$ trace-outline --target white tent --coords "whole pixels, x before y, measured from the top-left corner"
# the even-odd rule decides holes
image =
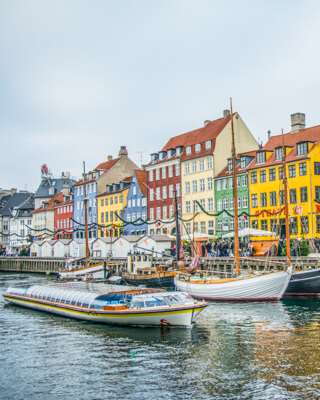
[[[181,240],[185,240],[202,239],[217,239],[217,236],[207,234],[203,233],[190,233],[192,234],[182,236],[181,239]]]
[[[238,231],[238,233],[239,237],[256,236],[275,236],[279,235],[275,232],[268,231],[251,228],[245,228]],[[232,232],[221,236],[223,237],[221,238],[227,238],[234,237],[236,233]]]

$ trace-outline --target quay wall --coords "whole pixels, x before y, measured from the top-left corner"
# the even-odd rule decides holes
[[[0,271],[7,272],[23,272],[51,274],[56,274],[60,268],[64,268],[66,261],[70,258],[40,257],[0,257]],[[255,271],[282,269],[285,264],[285,258],[281,257],[265,258],[261,257],[256,259],[252,258],[249,260],[240,260],[240,268]],[[234,266],[234,259],[230,258],[218,257],[216,258],[201,258],[200,266],[204,269],[208,269],[213,272],[222,273],[232,273]],[[298,270],[311,267],[314,268],[320,268],[320,257],[292,257],[291,261],[294,269]],[[120,274],[127,269],[127,258],[113,258],[109,259],[97,258],[91,258],[90,265],[100,263],[105,261],[112,264],[119,264],[113,267],[113,272]],[[154,259],[154,262],[160,263],[162,259]],[[185,265],[189,265],[192,259],[188,259]]]

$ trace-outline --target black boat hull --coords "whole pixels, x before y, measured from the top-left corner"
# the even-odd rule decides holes
[[[293,273],[287,289],[284,296],[320,296],[320,269],[310,270],[301,272]]]

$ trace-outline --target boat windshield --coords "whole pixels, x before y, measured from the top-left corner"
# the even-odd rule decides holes
[[[136,308],[146,308],[159,307],[166,306],[168,305],[164,299],[165,298],[159,297],[153,297],[155,296],[150,297],[138,296],[134,296],[131,301],[130,306]]]

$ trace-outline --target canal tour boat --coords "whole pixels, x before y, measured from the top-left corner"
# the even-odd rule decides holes
[[[83,259],[79,260],[68,260],[66,263],[65,268],[59,269],[57,277],[61,280],[86,279],[91,279],[98,280],[107,279],[109,275],[111,270],[115,268],[119,268],[123,264],[105,263],[101,263],[90,265],[81,263]]]
[[[72,318],[99,323],[142,326],[173,326],[190,327],[195,317],[207,306],[207,302],[194,300],[190,295],[180,292],[167,292],[161,289],[134,289],[128,288],[124,290],[101,293],[67,289],[55,286],[41,285],[35,285],[27,287],[9,287],[4,295],[4,299],[10,303],[20,306]]]
[[[236,155],[232,106],[232,100],[230,99],[231,116],[232,160],[233,190],[234,217],[235,251],[235,272],[232,277],[224,277],[205,275],[195,276],[191,274],[178,273],[174,280],[175,285],[177,289],[188,293],[196,298],[215,300],[237,300],[246,301],[269,300],[278,300],[282,298],[288,286],[292,273],[292,267],[290,261],[290,248],[288,200],[287,177],[286,172],[283,133],[282,136],[283,164],[284,174],[285,211],[286,223],[287,253],[287,264],[285,270],[276,272],[272,270],[245,274],[240,272],[239,250],[238,207],[236,160]]]

